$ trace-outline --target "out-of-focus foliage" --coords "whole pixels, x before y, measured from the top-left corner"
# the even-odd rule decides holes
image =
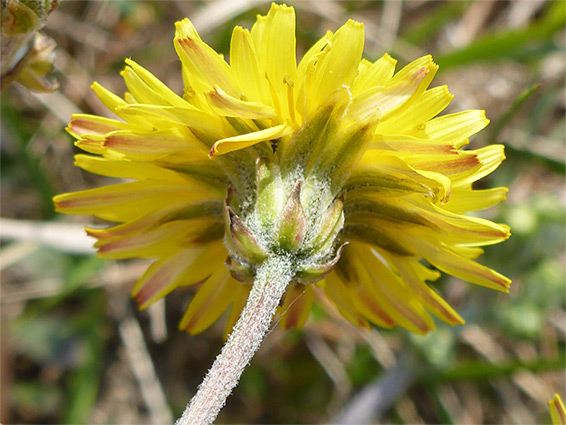
[[[327,423],[355,404],[355,395],[386,381],[388,394],[398,395],[385,403],[374,402],[378,412],[357,422],[412,423],[551,423],[546,402],[556,392],[564,396],[565,368],[565,148],[565,2],[435,1],[405,1],[289,2],[297,8],[298,51],[302,51],[328,29],[335,29],[350,17],[366,23],[366,58],[375,60],[386,51],[399,58],[401,66],[425,53],[431,53],[441,66],[437,84],[448,84],[455,97],[455,109],[485,109],[492,122],[486,133],[470,140],[474,148],[493,142],[506,144],[507,161],[490,178],[480,182],[479,187],[509,186],[508,202],[484,214],[492,220],[511,224],[513,235],[508,242],[487,249],[482,262],[513,278],[511,295],[498,294],[451,279],[439,281],[442,292],[468,322],[463,328],[443,326],[427,337],[410,336],[402,330],[358,330],[343,322],[327,303],[317,305],[303,331],[283,332],[275,326],[222,413],[218,423]],[[50,200],[54,193],[103,185],[104,179],[84,173],[72,166],[73,146],[63,129],[72,112],[107,113],[88,87],[94,80],[119,93],[125,89],[118,73],[129,56],[153,72],[179,94],[183,85],[172,42],[174,22],[189,15],[206,41],[227,55],[231,28],[237,24],[249,27],[259,11],[267,11],[267,2],[250,9],[249,2],[149,2],[115,1],[63,2],[49,19],[43,31],[57,42],[56,75],[62,87],[51,95],[35,95],[15,85],[2,94],[1,161],[2,392],[1,423],[137,423],[164,422],[179,415],[222,345],[223,323],[193,338],[175,329],[193,289],[146,312],[137,312],[128,295],[145,264],[103,262],[78,250],[71,254],[43,245],[42,228],[66,219],[54,215]],[[91,218],[68,221],[47,243],[60,248],[65,237]],[[155,395],[161,383],[164,399]]]

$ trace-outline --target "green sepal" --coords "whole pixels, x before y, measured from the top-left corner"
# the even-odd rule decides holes
[[[234,260],[232,257],[228,257],[225,264],[230,271],[232,277],[239,282],[252,284],[254,280],[255,276],[255,269],[248,264],[243,264],[239,262]]]
[[[312,284],[317,282],[324,278],[327,274],[331,272],[334,267],[340,259],[343,248],[348,244],[344,242],[338,249],[332,259],[324,263],[319,263],[304,265],[299,269],[295,277],[295,282],[303,284]]]
[[[313,245],[318,252],[325,252],[331,249],[336,239],[338,234],[342,229],[344,223],[343,198],[342,196],[333,202],[323,215],[317,237],[313,242]]]
[[[307,220],[301,204],[301,186],[302,182],[298,181],[292,189],[281,215],[278,233],[278,241],[281,248],[295,252],[301,247],[307,230]]]
[[[288,174],[291,170],[302,169],[304,173],[310,165],[308,160],[315,160],[317,156],[315,152],[320,152],[328,145],[329,135],[336,135],[336,120],[332,120],[333,125],[332,128],[328,128],[331,116],[337,107],[343,110],[347,105],[338,106],[342,97],[336,94],[326,102],[318,107],[312,115],[294,135],[288,140],[282,141],[280,149],[281,166],[284,174]]]
[[[229,236],[237,256],[241,257],[250,263],[258,265],[263,262],[267,255],[264,249],[260,245],[250,229],[236,214],[231,207],[226,206],[229,229]]]
[[[274,165],[274,162],[270,158],[260,157],[256,162],[257,189],[258,193],[257,196],[256,213],[259,220],[265,228],[271,228],[275,224],[278,217],[283,206],[284,195],[283,194],[283,185],[280,172],[279,167]]]
[[[342,188],[351,174],[356,165],[359,161],[372,137],[379,122],[378,120],[366,120],[362,122],[353,124],[340,135],[341,145],[334,150],[330,151],[328,156],[320,158],[318,164],[320,172],[324,174],[328,170],[330,171],[327,175],[331,182],[331,193],[338,193]]]

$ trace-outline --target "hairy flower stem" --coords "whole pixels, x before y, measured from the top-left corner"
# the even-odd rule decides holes
[[[190,402],[176,425],[200,425],[213,423],[220,410],[224,405],[232,390],[237,384],[242,373],[259,347],[269,327],[280,300],[294,274],[292,262],[289,258],[278,256],[269,256],[259,268],[246,305],[225,345],[201,384],[196,394]]]

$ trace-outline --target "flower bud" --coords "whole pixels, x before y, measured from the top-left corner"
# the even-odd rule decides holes
[[[58,88],[58,83],[44,78],[53,68],[53,51],[55,47],[55,43],[52,39],[36,32],[44,26],[48,15],[58,6],[59,0],[6,0],[1,3],[1,53],[0,88],[4,90],[16,81],[32,90],[42,92],[51,92]]]

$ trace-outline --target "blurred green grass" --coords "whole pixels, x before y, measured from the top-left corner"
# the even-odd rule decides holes
[[[441,72],[434,85],[448,83],[458,108],[485,108],[493,124],[471,141],[474,148],[493,142],[505,144],[508,159],[492,176],[480,182],[481,187],[509,186],[509,201],[485,213],[490,219],[512,225],[513,237],[503,244],[487,248],[481,261],[514,279],[511,295],[498,294],[444,277],[438,288],[466,319],[468,325],[452,329],[440,323],[438,331],[426,337],[412,336],[401,330],[361,332],[335,317],[324,305],[316,306],[304,330],[284,333],[275,328],[243,377],[219,419],[219,423],[327,423],[363,389],[392,373],[394,361],[406,363],[414,379],[406,392],[381,415],[380,423],[549,423],[545,402],[555,391],[564,396],[565,366],[565,154],[564,50],[566,2],[528,2],[418,1],[394,2],[350,1],[329,3],[291,2],[297,9],[298,47],[301,52],[322,34],[352,16],[367,23],[367,57],[374,59],[389,50],[400,59],[400,65],[415,59],[414,52],[433,53]],[[66,253],[40,245],[29,247],[22,240],[2,240],[2,251],[16,259],[2,267],[2,375],[9,378],[9,399],[1,414],[3,423],[150,423],[154,417],[125,353],[128,349],[120,332],[129,312],[129,292],[135,275],[135,261],[121,266],[84,255]],[[44,30],[58,42],[60,93],[77,109],[101,114],[103,110],[87,88],[94,79],[121,94],[124,88],[118,75],[125,57],[132,57],[179,92],[181,81],[172,43],[173,23],[187,15],[194,20],[204,39],[219,51],[228,53],[231,28],[237,24],[249,27],[258,13],[267,11],[268,4],[242,9],[219,20],[207,2],[63,2]],[[37,97],[15,86],[2,94],[1,217],[35,220],[39,222],[62,221],[53,212],[50,199],[54,193],[101,185],[103,179],[77,171],[72,165],[72,141],[55,117],[62,99]],[[151,359],[174,417],[179,415],[221,346],[222,325],[194,338],[175,330],[190,293],[167,298],[164,317],[168,330],[165,341],[156,336],[160,313],[136,312]],[[398,31],[386,35],[386,19],[396,16],[394,7],[400,7]],[[312,340],[329,349],[316,352]],[[474,36],[457,39],[468,30]]]

